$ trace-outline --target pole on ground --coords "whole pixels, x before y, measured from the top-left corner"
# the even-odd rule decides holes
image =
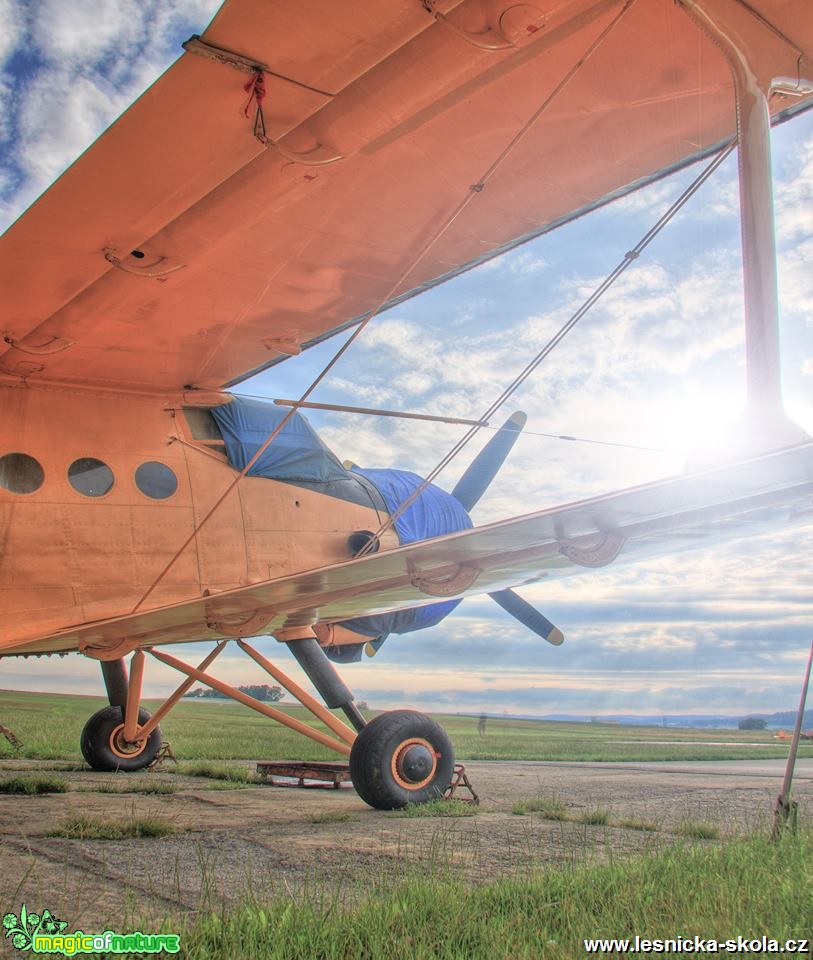
[[[782,789],[775,806],[772,836],[776,838],[788,825],[795,833],[798,804],[791,798],[792,782],[803,720],[808,689],[813,661],[813,640],[807,662],[793,736],[791,741]]]

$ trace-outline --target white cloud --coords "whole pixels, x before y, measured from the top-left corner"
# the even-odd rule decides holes
[[[777,229],[780,242],[789,243],[800,238],[809,238],[813,216],[813,135],[799,145],[795,163],[790,169],[787,176],[776,181],[775,198]]]
[[[0,68],[2,68],[8,59],[23,42],[25,35],[25,22],[21,8],[12,0],[0,0]]]
[[[40,190],[64,170],[97,134],[117,116],[126,104],[126,98],[98,77],[71,76],[68,72],[50,72],[36,78],[27,88],[22,98],[19,128],[21,137],[18,158],[29,179],[29,191]]]
[[[67,61],[74,61],[86,67],[109,52],[118,57],[145,37],[144,19],[145,6],[139,3],[116,0],[71,0],[70,4],[59,0],[46,0],[38,6],[37,16],[32,19],[31,40],[43,56],[62,65]]]
[[[667,210],[680,193],[680,183],[667,179],[633,191],[613,202],[612,207],[616,214],[644,214],[648,216],[658,216]]]

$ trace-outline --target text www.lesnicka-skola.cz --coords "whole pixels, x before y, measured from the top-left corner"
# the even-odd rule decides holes
[[[811,953],[810,939],[794,939],[780,940],[768,937],[752,938],[741,936],[725,940],[699,937],[678,937],[662,939],[648,939],[637,935],[631,939],[584,939],[583,943],[586,953],[729,953],[757,953],[770,954],[787,953],[809,957]]]

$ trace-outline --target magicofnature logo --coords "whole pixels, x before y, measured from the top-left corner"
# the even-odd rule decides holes
[[[71,957],[77,954],[106,952],[111,953],[178,953],[180,949],[180,936],[176,934],[145,934],[138,931],[122,934],[107,930],[100,934],[86,934],[81,930],[70,933],[65,932],[69,923],[57,918],[47,909],[38,914],[27,910],[23,903],[19,915],[7,912],[2,919],[5,938],[10,938],[12,946],[19,951],[31,951],[36,954],[60,954]]]

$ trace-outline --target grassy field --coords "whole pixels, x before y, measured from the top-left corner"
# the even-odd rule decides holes
[[[588,724],[489,719],[485,736],[477,735],[477,718],[437,715],[451,736],[459,760],[540,760],[579,761],[676,760],[775,758],[787,756],[787,743],[773,740],[772,733],[625,726],[599,723]],[[161,726],[178,760],[333,759],[336,754],[234,702],[180,702]],[[107,703],[102,698],[0,691],[0,723],[12,729],[24,746],[19,753],[0,736],[0,758],[17,757],[80,761],[79,736],[87,717]],[[303,707],[284,707],[285,711],[313,725],[320,726]],[[799,755],[813,758],[813,743],[803,744]],[[157,703],[146,701],[145,707],[154,709]]]
[[[230,914],[204,914],[182,931],[182,953],[189,960],[216,960],[241,956],[270,960],[472,960],[586,957],[583,938],[717,938],[775,938],[783,947],[788,939],[810,937],[813,912],[813,833],[808,832],[773,843],[765,836],[751,837],[724,844],[686,843],[626,860],[551,868],[530,877],[505,878],[471,887],[441,867],[398,885],[373,889],[361,903],[350,904],[329,896],[248,904]]]

